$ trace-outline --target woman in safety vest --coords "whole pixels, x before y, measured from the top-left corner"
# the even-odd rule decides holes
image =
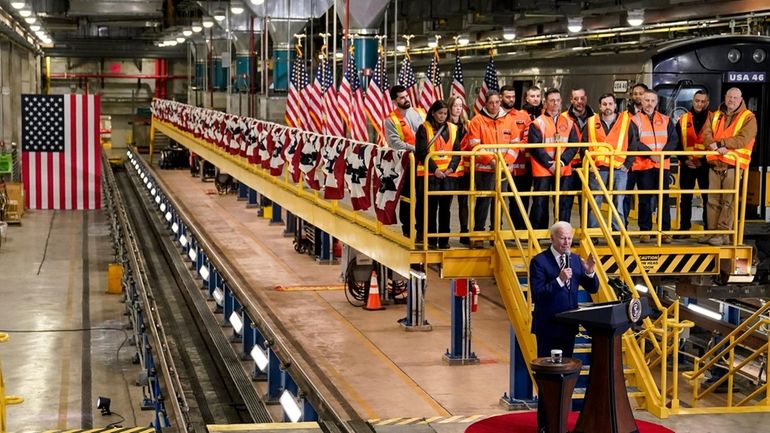
[[[430,152],[455,151],[461,151],[461,139],[456,125],[447,121],[448,115],[448,106],[444,101],[438,100],[433,103],[428,113],[426,122],[419,127],[416,134],[415,157],[417,162],[416,185],[417,198],[416,202],[419,209],[424,206],[424,199],[425,183],[424,176],[427,170],[428,176],[427,191],[450,191],[457,190],[457,180],[464,172],[460,156],[452,156],[439,153],[432,155],[425,167],[425,159]],[[428,201],[428,233],[451,233],[450,222],[450,211],[453,195],[431,196]],[[429,247],[445,249],[449,248],[448,237],[427,239]],[[422,219],[417,219],[416,227],[419,238],[423,230]]]
[[[457,125],[458,136],[461,141],[461,150],[472,150],[467,135],[469,121],[467,116],[463,98],[454,94],[448,98],[447,103],[449,110],[449,115],[448,122]],[[458,195],[458,217],[460,225],[460,233],[468,233],[469,208],[467,195]],[[470,171],[469,167],[470,161],[470,157],[464,157],[461,163],[464,171],[462,175],[457,178],[457,189],[460,191],[470,191]],[[467,246],[470,242],[467,236],[460,237],[460,243]]]

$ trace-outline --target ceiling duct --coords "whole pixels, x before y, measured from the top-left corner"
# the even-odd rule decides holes
[[[82,16],[86,17],[97,16],[102,18],[106,17],[123,16],[135,18],[146,17],[162,18],[162,0],[157,0],[153,1],[147,0],[101,0],[97,1],[89,0],[70,0],[67,14],[71,16]]]
[[[274,42],[276,49],[287,49],[294,44],[294,39],[293,35],[301,31],[305,26],[310,18],[318,18],[328,11],[331,5],[333,0],[267,0],[264,6],[263,16],[269,17],[269,26],[268,30]],[[259,6],[254,8],[258,10]]]
[[[377,34],[385,11],[389,3],[387,2],[372,0],[362,0],[355,2],[350,2],[349,9],[349,25],[351,34]],[[337,14],[344,26],[346,13],[345,0],[336,0],[337,4]]]

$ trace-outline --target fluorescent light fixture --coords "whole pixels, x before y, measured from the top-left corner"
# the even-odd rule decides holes
[[[230,6],[230,10],[233,14],[238,15],[244,12],[244,8],[242,3],[239,2],[241,1],[231,1]]]
[[[190,248],[188,251],[188,257],[189,257],[191,261],[196,261],[197,257],[197,250],[194,248]]]
[[[344,56],[342,52],[336,52],[334,56],[336,60],[340,60],[343,59]]]
[[[301,409],[291,393],[285,389],[279,400],[282,407],[289,420],[294,423],[298,422],[302,415]]]
[[[166,46],[172,46],[172,47],[177,45],[178,44],[177,40],[168,40],[170,41],[166,41]]]
[[[457,39],[457,43],[462,46],[468,45],[470,42],[470,40],[468,36],[466,35],[459,35],[461,36]]]
[[[201,32],[203,28],[202,22],[200,21],[195,21],[191,24],[191,28],[192,32],[197,33]]]
[[[637,292],[644,293],[648,293],[649,289],[644,285],[640,284],[637,284],[635,287],[637,291]]]
[[[177,37],[176,38],[176,42],[179,43],[184,43],[186,39],[184,36],[179,36]]]
[[[177,232],[178,234],[179,226],[177,222],[176,222],[175,221],[172,225],[172,232],[176,234]]]
[[[161,212],[165,212],[167,208],[167,207],[165,203],[161,203],[159,207],[159,208]]]
[[[505,27],[503,30],[503,38],[508,41],[514,40],[516,37],[515,29],[512,27]]]
[[[627,21],[630,26],[636,27],[641,26],[644,22],[644,9],[636,9],[634,10],[629,10],[627,13]]]
[[[26,17],[25,20],[26,23],[31,24],[35,23],[37,20],[37,19],[34,15],[32,16]]]
[[[42,27],[38,24],[33,24],[29,26],[31,31],[36,32],[40,30],[41,28]]]
[[[229,322],[232,326],[235,333],[240,334],[243,330],[243,323],[240,314],[237,312],[233,312],[229,317]]]
[[[183,234],[181,235],[180,236],[179,241],[180,243],[183,247],[187,245],[188,243],[187,237]]]
[[[401,52],[405,52],[406,50],[406,46],[404,45],[398,44],[396,47],[397,51]]]
[[[213,18],[217,21],[223,21],[226,17],[226,15],[225,10],[220,8],[221,9],[216,9],[213,13]]]
[[[188,28],[185,28],[182,32],[183,36],[187,37],[191,36],[193,32],[192,29]]]
[[[25,7],[26,5],[26,1],[12,1],[11,4],[12,7],[16,9],[21,9]]]
[[[264,3],[264,0],[250,0],[253,5],[260,5]]]
[[[250,353],[250,355],[255,362],[257,367],[260,371],[265,372],[267,367],[269,363],[269,358],[265,350],[264,350],[258,345],[254,345]]]
[[[156,196],[155,199],[156,204],[160,204],[161,203],[161,199],[160,196]]]
[[[28,17],[32,15],[32,11],[29,9],[23,9],[19,11],[19,13],[20,15],[25,18]]]
[[[224,305],[224,294],[221,288],[215,288],[215,289],[212,296],[213,296],[215,302],[218,306],[223,307]]]
[[[438,45],[439,44],[435,41],[429,41],[427,45],[428,45],[429,48],[436,48]]]
[[[156,196],[157,196],[157,190],[154,188],[152,188],[150,192],[151,192],[151,195]]]
[[[573,18],[568,18],[568,31],[572,33],[576,33],[581,31],[583,27],[583,18],[581,17],[571,17]]]
[[[131,151],[129,150],[127,150],[126,154],[129,159],[133,159],[133,155]]]
[[[214,22],[212,18],[207,16],[202,18],[202,26],[205,28],[210,28],[214,26]]]
[[[169,222],[170,222],[172,218],[172,213],[171,215],[170,211],[167,211],[165,215],[165,219]]]
[[[199,270],[199,274],[204,281],[208,281],[209,277],[209,270],[207,265],[203,265]]]
[[[690,304],[686,305],[688,309],[696,313],[715,320],[721,320],[723,316],[719,313],[701,306],[696,304]]]

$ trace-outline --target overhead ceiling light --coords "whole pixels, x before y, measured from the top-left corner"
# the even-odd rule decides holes
[[[220,8],[221,9],[216,9],[213,13],[213,18],[217,21],[223,21],[226,17],[226,15],[225,10]]]
[[[435,41],[429,41],[427,45],[428,45],[429,48],[436,48],[438,45],[439,44]]]
[[[19,11],[19,14],[23,17],[28,17],[32,15],[32,11],[29,9],[23,9]]]
[[[503,37],[504,39],[509,41],[514,40],[516,36],[515,29],[512,27],[505,27],[503,30]]]
[[[648,287],[644,285],[640,284],[637,284],[635,287],[637,291],[637,292],[644,293],[648,293],[649,291]]]
[[[178,223],[176,222],[175,221],[172,225],[172,230],[174,234],[178,233],[179,227]]]
[[[159,206],[159,208],[161,212],[165,212],[167,208],[167,205],[165,203],[161,203]]]
[[[197,250],[194,248],[190,248],[188,252],[188,256],[191,261],[196,261],[197,257]]]
[[[457,43],[462,46],[468,45],[470,42],[470,40],[468,36],[466,35],[460,35],[458,39],[457,38]]]
[[[197,33],[201,32],[203,28],[202,23],[201,21],[195,21],[191,24],[191,28],[192,32]]]
[[[336,52],[335,55],[335,59],[337,59],[338,60],[343,59],[344,56],[342,52]]]
[[[202,265],[199,270],[199,274],[204,281],[208,281],[209,277],[209,270],[207,265]]]
[[[180,234],[179,241],[180,243],[183,247],[187,245],[188,243],[188,241],[185,235],[183,233],[181,236]]]
[[[634,10],[629,10],[627,13],[627,21],[630,26],[636,27],[641,26],[644,22],[644,9],[636,9]]]
[[[244,9],[243,4],[238,1],[231,1],[230,6],[230,10],[233,14],[238,15],[244,12]]]
[[[11,4],[12,7],[16,9],[21,9],[25,7],[26,5],[26,1],[12,1]]]
[[[218,306],[223,307],[224,305],[224,295],[221,289],[220,288],[216,288],[213,293],[213,297],[215,302]]]
[[[264,2],[264,0],[250,0],[252,4],[257,5],[262,5]]]
[[[172,220],[172,215],[170,211],[167,211],[165,215],[165,219],[169,222]]]
[[[31,25],[30,26],[30,30],[34,32],[36,32],[40,30],[41,28],[41,26],[37,24],[33,24]]]
[[[581,17],[571,17],[573,18],[568,18],[568,31],[572,33],[576,33],[581,31],[583,26],[583,18]]]
[[[406,46],[400,44],[396,46],[397,51],[401,52],[405,52],[406,50]]]
[[[202,18],[202,26],[205,28],[210,28],[214,26],[214,22],[212,18],[207,16]]]
[[[37,17],[33,16],[30,16],[25,18],[25,22],[29,23],[27,24],[32,24],[36,22],[37,21]]]
[[[166,46],[172,46],[172,47],[177,45],[179,43],[175,40],[168,40],[170,41],[166,41]]]
[[[188,28],[185,28],[182,32],[182,34],[186,37],[187,37],[191,36],[193,32],[192,29]]]
[[[185,42],[186,38],[184,36],[180,36],[176,37],[176,43],[181,43]]]

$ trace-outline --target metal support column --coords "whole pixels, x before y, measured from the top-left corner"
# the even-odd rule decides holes
[[[472,297],[470,293],[471,280],[467,279],[453,279],[451,282],[451,288],[450,293],[451,301],[450,347],[443,356],[444,360],[451,365],[456,365],[477,364],[479,360],[475,353],[471,349],[471,307]]]
[[[529,409],[537,404],[533,400],[533,386],[529,372],[521,351],[516,340],[516,334],[514,329],[510,326],[510,340],[509,344],[510,350],[509,375],[509,385],[508,392],[504,393],[500,400],[500,405],[504,407],[508,410],[522,410]]]
[[[410,279],[408,285],[406,309],[406,317],[400,323],[406,331],[429,331],[433,328],[425,318],[424,296],[427,285],[427,280],[425,272],[418,270],[410,270]]]
[[[269,225],[283,225],[284,223],[282,219],[282,210],[281,206],[274,202],[272,204],[272,213]]]
[[[247,208],[255,208],[259,207],[257,198],[257,194],[256,190],[246,187],[247,191],[247,197],[248,201],[246,207]]]
[[[277,404],[279,400],[281,393],[283,390],[283,379],[284,371],[281,369],[280,362],[276,355],[268,348],[269,361],[267,371],[267,392],[265,396],[265,402],[269,404]]]
[[[255,343],[255,336],[256,332],[255,325],[251,318],[246,310],[243,310],[242,314],[243,322],[242,343],[243,341],[242,348],[241,359],[246,360],[250,359],[250,353]]]
[[[286,214],[286,222],[285,229],[283,233],[284,237],[293,237],[296,232],[296,217],[292,213],[287,211]]]
[[[248,195],[249,189],[247,185],[243,183],[239,183],[238,189],[237,200],[238,201],[246,201],[248,197]]]

